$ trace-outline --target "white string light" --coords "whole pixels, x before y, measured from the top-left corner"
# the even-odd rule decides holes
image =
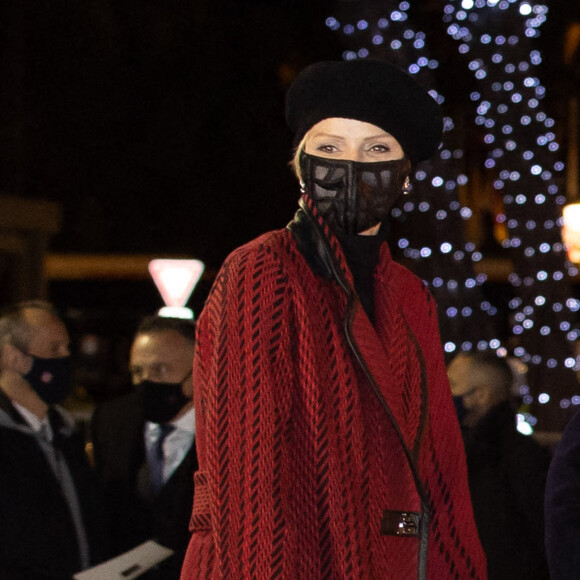
[[[443,144],[434,160],[421,164],[415,168],[412,190],[400,206],[393,210],[393,215],[401,225],[397,244],[403,258],[413,262],[413,270],[424,279],[433,292],[439,305],[441,332],[445,343],[444,350],[451,355],[458,350],[486,350],[494,339],[493,320],[498,310],[482,298],[481,285],[485,280],[484,276],[475,276],[472,263],[482,259],[474,244],[464,240],[464,221],[472,217],[472,210],[460,205],[456,188],[467,183],[467,177],[462,171],[464,152],[452,116],[446,116],[444,120]],[[404,1],[350,6],[343,5],[341,13],[328,17],[326,23],[329,28],[341,34],[347,48],[342,55],[345,60],[370,57],[383,58],[405,70],[424,86],[434,87],[433,73],[439,66],[439,62],[428,54],[426,43],[428,35],[412,26],[408,14],[410,3]],[[439,104],[444,105],[444,96],[431,88],[431,94]]]
[[[575,375],[580,366],[570,346],[580,335],[574,324],[578,307],[571,294],[566,274],[576,275],[577,271],[566,259],[560,236],[561,209],[566,200],[562,190],[564,163],[558,158],[559,147],[554,130],[555,122],[543,108],[546,91],[539,78],[542,56],[533,43],[549,12],[545,3],[517,0],[449,0],[443,8],[443,21],[465,59],[465,74],[472,74],[479,86],[470,95],[475,111],[475,122],[488,149],[484,167],[496,173],[492,185],[503,198],[505,213],[497,216],[497,221],[506,225],[509,237],[501,244],[511,252],[516,270],[508,278],[518,297],[510,302],[513,320],[513,333],[520,341],[514,352],[530,368],[530,384],[522,395],[526,404],[570,406],[580,404]],[[416,198],[411,195],[393,213],[407,227],[407,234],[399,238],[397,245],[432,289],[446,316],[441,328],[446,353],[502,347],[497,339],[477,337],[485,332],[478,316],[494,317],[498,310],[481,296],[481,286],[486,276],[474,276],[472,263],[482,259],[482,254],[462,239],[462,221],[471,218],[471,210],[459,205],[456,187],[467,184],[467,176],[461,172],[462,149],[457,136],[453,119],[448,115],[438,160],[415,169],[414,180]],[[328,18],[327,27],[343,34],[348,48],[343,54],[344,59],[379,57],[398,64],[426,86],[434,86],[430,77],[440,64],[427,53],[427,35],[409,23],[409,1],[343,7],[343,15]],[[431,95],[444,107],[445,98],[434,90]],[[525,412],[526,420],[533,427],[538,418]],[[558,388],[559,397],[550,396],[550,387]],[[428,231],[431,243],[421,238]],[[428,200],[427,207],[414,199]],[[458,273],[466,277],[459,284]],[[410,236],[408,227],[416,227]]]
[[[468,58],[468,68],[479,82],[480,89],[470,94],[476,111],[475,122],[486,130],[484,139],[489,147],[485,166],[499,172],[493,186],[503,194],[509,239],[505,242],[512,252],[516,271],[508,278],[520,297],[512,302],[513,332],[521,341],[515,352],[530,368],[536,398],[530,390],[523,396],[526,403],[559,404],[562,409],[569,406],[570,396],[559,399],[544,391],[551,386],[564,393],[576,388],[575,372],[579,367],[570,343],[576,340],[578,333],[570,330],[575,319],[576,306],[564,271],[574,275],[576,268],[567,262],[560,236],[561,209],[566,200],[560,189],[564,164],[558,157],[559,149],[553,130],[555,122],[543,109],[545,93],[537,72],[543,57],[531,41],[540,35],[539,29],[546,19],[549,7],[539,2],[528,2],[477,0],[472,3],[449,1],[443,9],[448,34],[459,42],[458,50]]]

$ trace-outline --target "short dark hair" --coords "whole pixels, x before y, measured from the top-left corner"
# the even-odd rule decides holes
[[[153,315],[145,317],[136,330],[136,334],[142,334],[154,332],[169,331],[175,331],[188,341],[194,344],[195,340],[195,323],[191,320],[158,316],[159,315]]]

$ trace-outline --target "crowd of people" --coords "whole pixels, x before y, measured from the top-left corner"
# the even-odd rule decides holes
[[[197,468],[191,374],[195,328],[191,321],[152,316],[145,318],[136,331],[128,363],[134,390],[97,406],[92,416],[91,427],[92,454],[86,453],[86,442],[75,425],[72,417],[61,405],[69,390],[68,372],[70,367],[69,334],[57,311],[48,302],[32,301],[19,303],[4,310],[0,316],[0,459],[3,465],[0,477],[0,577],[4,580],[70,579],[74,574],[127,551],[151,539],[172,550],[173,554],[145,576],[157,580],[178,578],[189,537],[188,529],[193,495],[193,474]]]
[[[90,424],[91,455],[68,412],[61,405],[69,390],[70,337],[55,307],[44,301],[29,301],[6,307],[0,315],[0,577],[4,580],[63,580],[153,539],[172,554],[140,577],[154,579],[280,579],[508,580],[576,578],[578,504],[575,493],[580,481],[579,420],[572,420],[550,468],[550,452],[516,431],[510,366],[494,353],[463,353],[445,367],[434,300],[422,280],[391,259],[388,244],[390,210],[408,188],[412,165],[432,156],[440,141],[443,120],[436,101],[405,73],[383,61],[318,62],[300,73],[288,92],[286,117],[295,135],[294,167],[302,192],[297,213],[286,228],[266,234],[234,251],[224,262],[197,323],[151,315],[136,328],[128,362],[133,389],[95,407]]]

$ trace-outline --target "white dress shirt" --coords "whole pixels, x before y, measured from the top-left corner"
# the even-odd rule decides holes
[[[195,432],[195,412],[193,407],[190,410],[178,419],[170,423],[175,428],[165,439],[162,446],[164,459],[163,470],[163,483],[166,483],[188,453],[194,440]],[[144,426],[144,437],[147,450],[153,447],[161,435],[161,429],[158,423],[147,421]]]
[[[42,419],[30,411],[25,407],[13,400],[10,401],[15,408],[25,420],[32,430],[36,433],[42,432],[42,434],[48,441],[52,441],[53,436],[51,427],[47,415]]]

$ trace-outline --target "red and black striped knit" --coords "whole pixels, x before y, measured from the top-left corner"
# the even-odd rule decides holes
[[[268,233],[231,253],[222,267],[199,320],[194,369],[194,392],[199,470],[195,475],[195,495],[191,526],[193,533],[182,571],[182,580],[202,579],[391,580],[486,579],[486,564],[474,523],[467,482],[463,445],[446,376],[434,301],[421,281],[391,258],[387,243],[382,245],[375,277],[375,322],[371,324],[355,294],[350,273],[338,243],[305,196],[302,211],[331,253],[333,276],[326,277],[314,272],[298,247],[296,237],[288,229]]]

